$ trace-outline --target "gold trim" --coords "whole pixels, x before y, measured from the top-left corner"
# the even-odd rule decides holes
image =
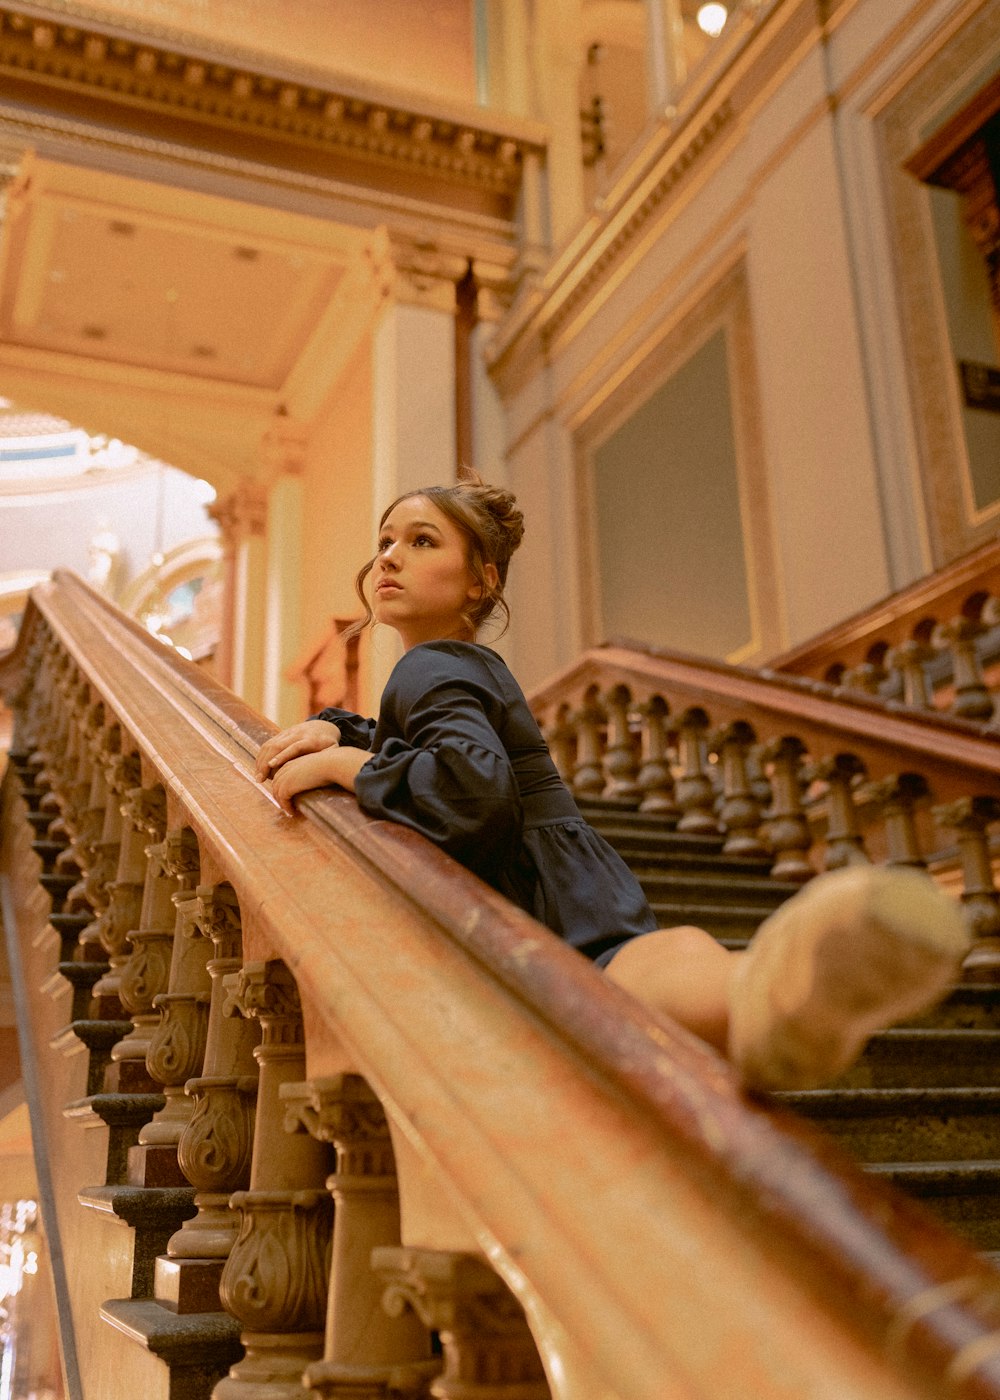
[[[317,147],[362,162],[376,161],[513,198],[519,188],[524,154],[545,149],[540,135],[435,112],[334,87],[317,75],[285,76],[230,58],[131,33],[118,35],[94,24],[41,18],[24,7],[0,5],[0,75],[84,94],[95,101],[123,104],[188,120],[194,118],[215,127]]]

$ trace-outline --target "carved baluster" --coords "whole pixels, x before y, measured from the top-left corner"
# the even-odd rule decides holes
[[[815,873],[807,857],[812,844],[812,837],[802,804],[801,774],[804,745],[795,736],[786,736],[766,746],[763,756],[770,774],[773,797],[766,821],[767,841],[777,856],[770,872],[775,879],[806,881]]]
[[[121,998],[133,1021],[133,1031],[112,1049],[112,1060],[136,1074],[143,1073],[154,1088],[164,1089],[165,1107],[141,1129],[137,1145],[130,1150],[128,1173],[132,1185],[163,1186],[185,1184],[175,1155],[178,1141],[194,1107],[184,1093],[185,1081],[201,1071],[205,1029],[196,1021],[193,1026],[175,1024],[164,1034],[164,1016],[157,1003],[168,988],[171,968],[194,939],[198,943],[203,981],[198,985],[206,997],[201,1019],[206,1020],[210,983],[206,967],[210,945],[193,923],[196,900],[194,889],[200,869],[198,845],[193,833],[186,828],[165,834],[151,812],[145,814],[146,835],[163,838],[146,847],[147,877],[140,926],[129,935],[134,950],[121,976]],[[160,1052],[159,1068],[169,1067],[164,1078],[149,1064],[155,1044]]]
[[[392,1310],[411,1305],[426,1324],[440,1333],[445,1363],[443,1373],[431,1384],[430,1394],[439,1400],[549,1400],[551,1392],[521,1305],[496,1273],[484,1262],[474,1256],[418,1249],[377,1249],[372,1257],[376,1268],[388,1284],[384,1306]]]
[[[1000,982],[1000,895],[994,881],[988,835],[988,826],[1000,818],[1000,801],[992,797],[976,796],[933,808],[935,818],[941,826],[955,830],[965,879],[961,902],[970,931],[975,941],[963,964],[963,973],[970,980]]]
[[[142,841],[145,867],[137,925],[126,932],[125,939],[133,948],[118,974],[118,996],[133,1024],[132,1031],[112,1048],[110,1065],[105,1076],[106,1092],[152,1091],[154,1087],[145,1068],[145,1052],[151,1030],[150,1009],[143,994],[149,979],[150,963],[139,939],[153,932],[169,938],[172,912],[170,896],[177,883],[163,865],[161,845],[148,845],[151,835],[156,843],[162,842],[166,819],[166,802],[162,788],[154,787],[149,789],[133,788],[126,793],[122,807],[127,829]],[[101,982],[108,982],[107,973]]]
[[[976,646],[976,639],[984,630],[981,623],[961,616],[935,628],[934,641],[942,649],[950,649],[953,665],[954,700],[951,707],[952,713],[963,718],[987,720],[993,716],[993,702],[985,683]]]
[[[718,754],[722,771],[722,799],[719,811],[719,819],[726,833],[723,853],[732,856],[762,856],[768,851],[760,837],[761,809],[747,778],[747,752],[756,739],[752,728],[743,721],[736,721],[715,733],[709,740],[709,751]]]
[[[431,1359],[429,1332],[410,1308],[397,1309],[392,1316],[382,1308],[383,1286],[370,1264],[374,1249],[400,1247],[399,1193],[389,1129],[380,1102],[360,1075],[349,1074],[282,1087],[282,1097],[288,1108],[285,1127],[303,1126],[317,1138],[337,1145],[337,1168],[327,1183],[336,1205],[324,1359],[307,1367],[303,1381],[313,1394],[327,1400],[393,1400],[407,1394],[424,1395],[426,1381],[440,1370],[440,1362]]]
[[[841,680],[841,684],[846,690],[877,696],[880,692],[881,685],[886,680],[886,673],[882,667],[871,662],[867,661],[844,671]]]
[[[103,762],[99,761],[100,745],[104,729],[104,710],[101,702],[89,706],[83,720],[82,731],[83,742],[79,778],[75,794],[76,826],[69,849],[56,863],[57,872],[79,871],[80,878],[69,891],[65,905],[67,912],[96,912],[89,901],[86,884],[87,875],[97,858],[97,847],[103,832],[108,795]],[[93,954],[95,960],[106,960],[106,954],[100,942],[100,931],[94,920],[94,928],[88,925],[81,935],[80,942],[84,955]]]
[[[903,688],[903,700],[906,705],[916,708],[933,709],[933,699],[928,682],[925,664],[933,655],[931,648],[916,640],[911,639],[890,650],[886,658],[887,665],[901,674]]]
[[[602,756],[605,715],[597,700],[597,687],[591,686],[586,693],[583,705],[572,717],[577,733],[577,755],[572,784],[574,792],[583,797],[599,797],[604,789],[604,778]]]
[[[553,723],[545,729],[544,736],[548,745],[553,761],[560,776],[568,786],[572,786],[574,772],[576,761],[576,729],[570,719],[570,709],[567,703],[559,704]]]
[[[880,807],[886,830],[887,865],[924,868],[926,863],[921,854],[916,825],[916,803],[928,795],[927,783],[919,774],[900,774],[866,784],[862,791],[865,801],[873,801]]]
[[[131,899],[133,892],[124,890],[115,897],[112,887],[117,880],[120,856],[122,823],[119,802],[108,781],[108,772],[119,752],[120,732],[116,724],[96,736],[94,753],[96,766],[91,794],[92,806],[85,815],[92,819],[86,823],[84,840],[86,855],[81,884],[83,897],[96,916],[81,933],[79,942],[91,961],[108,961],[110,936],[124,936],[132,908]],[[95,986],[92,1002],[92,1015],[124,1019],[115,986],[104,997]],[[139,773],[134,763],[131,767],[132,786],[139,782]],[[72,890],[66,907],[74,908]]]
[[[612,688],[604,698],[604,705],[608,718],[606,747],[604,761],[606,780],[602,795],[605,800],[635,806],[641,794],[637,779],[639,762],[629,720],[632,697],[626,686],[620,685]]]
[[[88,688],[84,686],[81,691],[78,708],[74,711],[75,731],[74,747],[75,765],[65,789],[59,796],[61,816],[70,842],[69,847],[57,861],[56,868],[60,873],[83,872],[85,853],[85,827],[93,818],[89,815],[93,810],[91,804],[94,770],[89,729],[93,721],[95,708],[90,701]],[[103,810],[99,819],[103,825]]]
[[[229,1203],[240,1219],[239,1233],[224,1267],[220,1290],[225,1309],[241,1323],[246,1355],[214,1389],[213,1400],[253,1400],[262,1395],[299,1400],[305,1368],[322,1357],[329,1272],[333,1203],[324,1185],[331,1166],[328,1147],[306,1134],[285,1135],[281,1085],[301,1081],[306,1066],[301,1008],[295,981],[282,962],[247,964],[238,977],[237,1003],[244,1014],[259,1019],[263,1036],[255,1054],[261,1069],[250,1190],[234,1192]]]
[[[809,782],[821,781],[827,785],[827,825],[824,869],[831,870],[851,865],[870,863],[859,828],[854,792],[857,779],[867,773],[864,765],[855,755],[842,753],[819,761],[809,768],[808,777]]]
[[[236,1238],[237,1220],[228,1207],[231,1193],[249,1185],[257,1090],[257,1067],[252,1053],[259,1038],[259,1022],[244,1018],[231,1003],[227,980],[234,983],[242,964],[242,929],[238,903],[231,887],[206,885],[197,887],[195,917],[214,954],[207,964],[212,986],[202,1076],[188,1080],[185,1087],[195,1105],[178,1143],[178,1160],[185,1177],[196,1189],[197,1215],[184,1223],[168,1242],[167,1255],[156,1260],[155,1296],[180,1312],[220,1310],[219,1287],[223,1265]]]
[[[678,741],[680,773],[676,780],[675,789],[677,802],[682,814],[677,830],[701,834],[718,834],[719,828],[714,813],[715,790],[707,772],[705,735],[710,723],[704,711],[694,708],[681,715],[678,727]]]
[[[643,795],[639,810],[669,816],[679,816],[669,755],[668,706],[661,696],[655,695],[638,707],[642,720],[642,754],[637,783]]]
[[[109,968],[93,988],[92,1006],[107,1015],[120,1005],[121,975],[130,955],[129,934],[140,923],[146,867],[145,847],[147,839],[144,829],[129,816],[124,818],[127,792],[138,785],[141,775],[139,754],[117,754],[106,766],[108,801],[99,853],[116,861],[114,878],[107,882],[107,903],[99,920],[101,943],[109,959]],[[137,1090],[150,1088],[143,1065],[139,1082],[131,1086]],[[116,1083],[113,1075],[108,1091],[125,1091],[125,1085]]]

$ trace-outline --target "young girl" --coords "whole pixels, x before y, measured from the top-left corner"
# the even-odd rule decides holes
[[[509,617],[504,595],[508,564],[524,530],[513,495],[474,479],[410,492],[393,502],[382,517],[376,555],[358,574],[357,589],[366,613],[362,627],[376,621],[396,629],[405,648],[386,685],[377,722],[335,709],[271,737],[258,752],[257,773],[290,815],[295,795],[328,783],[352,790],[364,812],[417,830],[597,963],[621,986],[726,1053],[751,1085],[764,1089],[809,1087],[834,1076],[850,1065],[871,1033],[938,1000],[954,978],[969,941],[958,909],[927,877],[914,871],[859,867],[820,876],[764,922],[747,953],[730,953],[699,927],[659,928],[637,882],[610,846],[586,824],[557,772],[520,688],[498,654],[475,641],[477,630],[494,612]]]

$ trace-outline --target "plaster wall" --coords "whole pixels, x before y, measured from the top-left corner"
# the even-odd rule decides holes
[[[690,334],[692,352],[706,329],[702,312],[733,268],[744,268],[748,291],[748,336],[733,356],[730,373],[741,401],[735,427],[742,475],[767,548],[750,550],[750,570],[771,589],[770,634],[759,660],[869,605],[932,568],[909,381],[908,346],[900,324],[897,270],[875,124],[878,108],[918,72],[928,45],[944,43],[978,7],[969,0],[922,0],[888,6],[873,0],[832,7],[829,28],[814,24],[769,82],[710,137],[678,186],[629,239],[568,317],[557,319],[536,359],[527,343],[495,369],[506,411],[511,476],[530,503],[529,530],[546,548],[524,552],[518,589],[542,597],[557,577],[562,583],[563,624],[554,628],[537,607],[514,641],[514,666],[528,684],[569,661],[596,582],[584,572],[566,581],[580,538],[586,543],[587,486],[571,461],[611,403],[639,410],[648,393],[672,336]],[[578,267],[598,257],[605,211],[599,207],[577,231]],[[756,433],[763,463],[760,491],[747,475],[747,441]],[[550,556],[566,535],[570,519],[578,539],[562,558]],[[558,265],[546,284],[555,309],[563,270]],[[541,486],[546,477],[562,484],[557,494]]]

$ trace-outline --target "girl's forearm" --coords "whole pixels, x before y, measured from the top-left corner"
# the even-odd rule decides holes
[[[355,778],[360,769],[372,756],[369,752],[354,748],[332,747],[323,751],[321,758],[327,776],[326,780],[353,792]]]

